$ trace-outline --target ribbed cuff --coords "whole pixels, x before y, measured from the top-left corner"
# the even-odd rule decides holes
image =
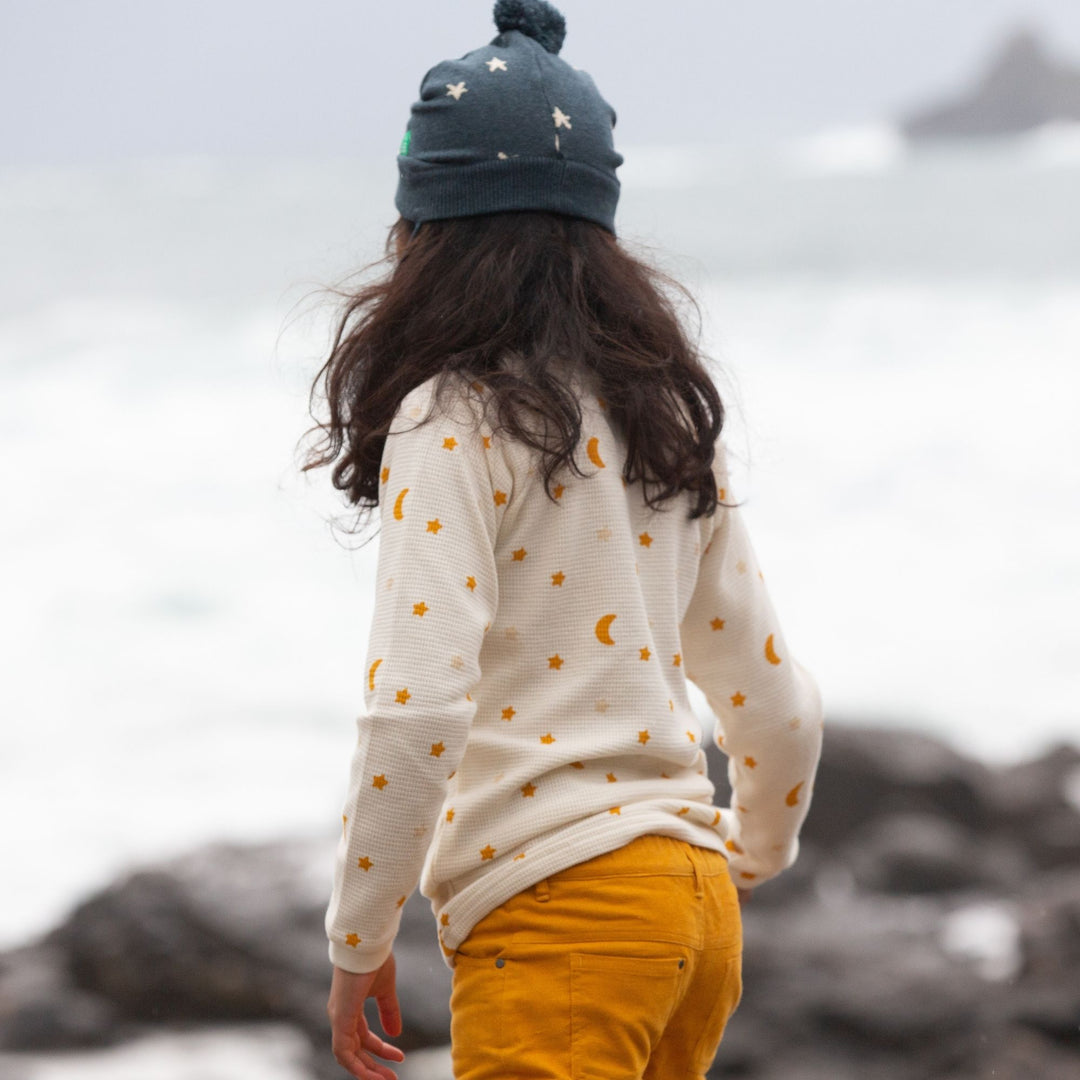
[[[390,955],[393,948],[393,940],[383,944],[364,948],[341,945],[333,941],[329,942],[329,959],[333,965],[351,973],[364,974],[378,970]]]

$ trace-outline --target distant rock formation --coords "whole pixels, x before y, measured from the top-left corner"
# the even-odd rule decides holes
[[[1020,28],[1008,37],[974,89],[963,98],[916,111],[899,120],[904,135],[913,140],[1004,135],[1021,133],[1054,121],[1080,121],[1080,66],[1070,65],[1052,56],[1037,34],[1032,29]]]

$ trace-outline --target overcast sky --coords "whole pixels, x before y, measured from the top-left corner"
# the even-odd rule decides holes
[[[394,155],[422,76],[433,63],[477,48],[495,36],[488,0],[0,0],[0,163],[81,162],[157,154]],[[1080,0],[622,0],[562,0],[569,30],[562,56],[591,73],[620,116],[616,139],[622,144],[748,141],[808,134],[828,126],[874,122],[966,87],[1008,30],[1021,23],[1043,29],[1049,47],[1062,56],[1080,57]]]

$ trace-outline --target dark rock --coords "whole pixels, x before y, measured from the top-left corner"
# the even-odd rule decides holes
[[[994,784],[995,832],[1023,849],[1026,856],[1038,870],[1080,866],[1080,811],[1068,789],[1080,776],[1080,747],[1061,743],[1040,757],[1001,769]]]
[[[0,981],[13,992],[0,999],[0,1044],[12,1049],[38,1048],[53,1024],[53,1045],[90,1046],[115,1041],[118,1032],[144,1025],[183,1021],[280,1020],[293,1023],[307,1034],[318,1054],[329,1055],[330,1037],[326,1007],[332,971],[322,924],[330,894],[333,843],[303,840],[260,845],[214,844],[151,869],[138,870],[81,902],[62,925],[24,952],[23,965],[52,973],[38,978],[56,1000],[82,1003],[61,1033],[42,1005],[44,995]],[[397,1042],[404,1050],[448,1040],[450,974],[440,956],[429,902],[416,892],[405,906],[395,951],[405,1031]],[[374,1002],[369,1002],[369,1020],[377,1023]]]
[[[840,861],[851,869],[856,885],[867,890],[900,894],[915,894],[988,888],[1008,891],[1011,883],[1028,871],[1028,866],[1019,851],[986,842],[978,835],[948,820],[926,813],[902,813],[871,821],[852,836],[840,855]]]
[[[67,958],[59,947],[45,945],[23,947],[5,954],[0,965],[0,1050],[56,1050],[81,1047],[100,1047],[121,1041],[130,1031],[114,1004],[106,999],[80,990],[72,985],[67,968]]]
[[[1080,121],[1080,68],[1060,61],[1051,56],[1037,35],[1031,30],[1019,29],[1007,39],[972,92],[956,100],[917,111],[901,120],[901,128],[906,136],[915,140],[939,138],[992,136],[1021,133],[1053,121]]]
[[[908,812],[934,815],[972,831],[986,830],[993,822],[993,773],[986,765],[966,758],[942,741],[921,732],[897,728],[878,728],[827,721],[822,746],[822,755],[811,804],[800,839],[832,852],[873,819]]]
[[[1067,747],[1005,770],[991,770],[916,732],[845,726],[834,721],[826,726],[822,764],[795,865],[758,889],[744,908],[744,997],[727,1030],[712,1076],[783,1080],[962,1080],[1080,1075],[1080,870],[1067,859],[1075,810],[1065,793],[1080,753]],[[325,1007],[332,973],[322,926],[331,885],[334,838],[256,845],[216,844],[128,875],[77,905],[65,923],[38,941],[0,957],[0,1045],[11,1050],[102,1045],[160,1025],[215,1023],[224,1019],[287,1021],[305,1034],[312,1048],[310,1071],[321,1080],[344,1075],[332,1057]],[[447,1043],[451,975],[440,957],[429,901],[414,893],[405,907],[395,951],[405,1032],[397,1042],[406,1050]],[[726,802],[726,757],[712,749],[709,766],[721,804]],[[970,918],[983,907],[995,909],[994,919]],[[378,1029],[374,1002],[368,1002],[369,1021]]]

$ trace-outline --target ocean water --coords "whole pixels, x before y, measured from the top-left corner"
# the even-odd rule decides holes
[[[320,289],[376,258],[393,216],[393,161],[171,159],[0,171],[0,488],[0,566],[4,601],[0,609],[0,810],[6,897],[0,909],[0,947],[17,943],[60,920],[81,895],[128,868],[212,838],[265,838],[336,830],[358,710],[377,541],[361,549],[331,524],[350,520],[324,472],[299,476],[297,442],[308,424],[307,391],[327,348],[332,310]],[[1075,419],[1080,377],[1080,136],[1070,127],[983,145],[914,150],[884,128],[836,132],[775,147],[625,148],[620,233],[689,285],[701,303],[702,333],[727,405],[737,488],[789,645],[818,676],[831,718],[928,730],[993,763],[1032,757],[1059,740],[1080,741],[1080,437]]]

